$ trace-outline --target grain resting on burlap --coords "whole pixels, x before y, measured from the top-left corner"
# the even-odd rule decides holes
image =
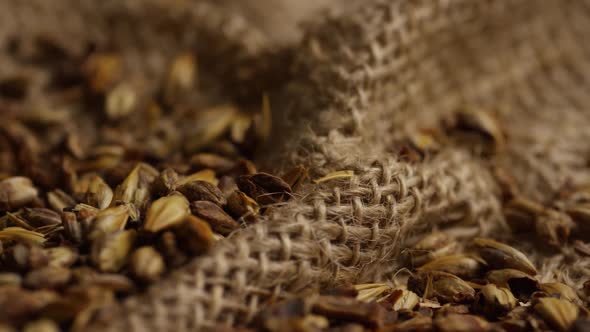
[[[276,207],[264,221],[239,231],[219,243],[208,255],[197,259],[137,297],[130,298],[119,307],[102,313],[95,324],[96,330],[163,331],[197,330],[214,326],[248,323],[270,299],[316,288],[350,282],[375,281],[389,276],[402,266],[398,259],[409,237],[416,237],[434,227],[453,225],[461,235],[482,234],[511,241],[500,212],[500,191],[492,176],[493,165],[509,168],[524,195],[542,202],[554,198],[563,187],[587,183],[590,154],[587,82],[590,77],[589,51],[583,40],[590,26],[590,1],[557,1],[497,0],[377,1],[363,1],[336,17],[329,16],[308,26],[305,41],[289,50],[296,57],[292,81],[280,91],[273,91],[276,136],[269,154],[260,159],[276,169],[301,162],[310,167],[315,178],[340,170],[354,170],[354,177],[303,186],[288,203]],[[273,52],[273,45],[255,26],[238,17],[227,20],[223,11],[204,2],[179,5],[176,10],[167,8],[161,16],[153,14],[162,10],[156,0],[145,6],[127,0],[126,6],[95,6],[73,8],[71,16],[45,5],[46,12],[32,6],[30,12],[48,18],[70,16],[70,31],[80,31],[72,16],[83,21],[89,28],[67,38],[79,48],[87,40],[130,42],[128,56],[140,67],[151,62],[154,69],[138,76],[158,75],[158,54],[179,42],[189,48],[200,38],[214,36],[223,41],[211,48],[214,60],[227,64],[216,71],[225,74],[245,62],[256,62],[257,55]],[[398,142],[418,128],[435,126],[446,116],[463,107],[481,108],[497,114],[510,142],[500,158],[484,158],[463,144],[450,144],[418,163],[406,161],[396,154]],[[522,240],[519,246],[537,262],[544,280],[558,279],[577,286],[590,274],[588,259],[571,264],[571,249],[565,245],[560,252],[544,252]],[[120,27],[100,18],[122,15],[139,26]],[[261,68],[263,73],[283,70],[282,63]],[[159,30],[166,23],[176,27],[166,33]],[[153,53],[153,63],[140,55],[144,52]],[[145,24],[143,19],[157,19],[159,24]],[[137,35],[121,37],[136,30]],[[205,57],[209,47],[201,47]]]

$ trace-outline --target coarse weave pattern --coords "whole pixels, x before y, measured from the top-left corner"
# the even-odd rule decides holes
[[[335,284],[361,279],[370,280],[380,273],[377,269],[384,264],[390,264],[400,246],[400,241],[416,222],[428,214],[444,215],[469,201],[480,205],[493,197],[476,196],[487,183],[473,173],[476,167],[460,153],[449,152],[440,156],[445,160],[438,160],[436,169],[424,170],[391,160],[366,166],[358,165],[353,166],[357,174],[352,181],[330,186],[288,204],[268,220],[236,234],[219,246],[209,255],[193,262],[156,287],[151,288],[145,296],[131,299],[115,317],[107,317],[115,329],[181,331],[213,326],[219,323],[230,324],[248,322],[268,298],[298,292],[310,287]],[[126,316],[123,320],[118,314]]]
[[[590,0],[438,0],[420,1],[398,0],[358,1],[338,16],[328,16],[308,26],[305,41],[289,50],[295,55],[294,79],[285,89],[273,95],[276,124],[272,152],[260,160],[277,169],[301,162],[310,167],[315,178],[339,170],[354,170],[354,177],[304,186],[295,193],[293,199],[276,209],[260,223],[239,231],[221,242],[207,255],[197,259],[149,289],[145,294],[129,299],[119,307],[101,313],[93,327],[96,331],[192,331],[220,325],[245,325],[267,303],[275,298],[335,284],[380,280],[402,266],[397,260],[407,238],[434,227],[461,221],[457,228],[511,240],[503,230],[499,191],[490,173],[493,165],[511,169],[524,195],[544,202],[556,196],[563,186],[587,183],[590,152],[588,145],[590,117],[587,88],[590,77],[589,50],[584,42],[590,27]],[[190,48],[201,36],[191,31],[209,31],[203,35],[220,37],[219,50],[231,45],[240,52],[213,53],[228,72],[241,65],[235,54],[246,54],[250,61],[274,46],[242,18],[229,20],[241,28],[227,30],[223,11],[204,2],[181,3],[202,16],[178,16],[182,9],[152,20],[178,27],[176,34],[159,33],[159,24],[142,23],[151,5],[128,0],[128,6],[97,6],[104,11],[74,6],[68,13],[69,19],[89,25],[80,36],[69,36],[79,48],[86,39],[129,41],[130,55],[135,53],[140,65],[149,63],[136,55],[159,49],[160,38],[173,48],[176,41],[184,41]],[[415,164],[396,155],[397,144],[416,128],[433,127],[459,107],[475,107],[497,113],[510,143],[502,157],[484,158],[464,144],[451,145]],[[590,273],[590,261],[568,262],[571,249],[565,246],[560,253],[542,254],[526,243],[519,244],[540,265],[543,280],[559,279],[575,286]],[[88,18],[114,15],[119,11],[133,17],[143,29],[126,29],[139,35],[124,39],[111,24]],[[55,17],[60,11],[37,0],[39,8],[26,5],[18,11],[33,16]],[[215,27],[223,26],[222,33],[215,35]],[[23,2],[12,0],[14,7]]]

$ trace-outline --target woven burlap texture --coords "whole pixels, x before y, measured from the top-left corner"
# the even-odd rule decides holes
[[[310,167],[315,178],[340,170],[354,170],[354,177],[307,185],[298,190],[289,202],[277,207],[264,220],[224,239],[209,253],[177,271],[142,294],[98,315],[93,330],[162,331],[196,331],[219,325],[241,325],[250,321],[264,305],[276,298],[328,286],[388,278],[402,266],[399,257],[409,238],[418,237],[432,228],[453,225],[461,235],[487,235],[511,241],[502,220],[499,192],[491,173],[492,165],[511,169],[524,195],[545,202],[566,186],[588,182],[590,112],[585,109],[589,103],[585,87],[590,76],[590,59],[584,37],[590,26],[590,1],[476,0],[375,0],[359,2],[337,16],[328,16],[308,26],[305,41],[289,50],[296,56],[290,85],[272,94],[275,116],[275,140],[261,161],[279,171],[300,162]],[[200,1],[172,10],[156,3],[125,2],[126,6],[93,5],[57,8],[38,0],[31,14],[59,20],[70,16],[69,41],[107,40],[131,43],[129,53],[144,77],[150,77],[140,67],[150,62],[138,55],[158,49],[192,47],[200,36],[219,41],[212,57],[225,64],[224,70],[236,69],[244,60],[239,55],[246,54],[247,62],[274,47],[254,25],[239,17],[228,19],[224,12]],[[482,158],[464,145],[448,146],[417,164],[398,157],[396,144],[417,128],[436,127],[443,118],[465,106],[497,113],[511,143],[501,158]],[[576,286],[590,273],[588,259],[571,264],[571,249],[565,245],[562,252],[542,252],[523,241],[518,245],[540,265],[543,280],[559,279]],[[142,28],[113,26],[104,17],[123,15]],[[160,33],[162,24],[176,26],[175,33]],[[157,20],[147,25],[142,19]]]

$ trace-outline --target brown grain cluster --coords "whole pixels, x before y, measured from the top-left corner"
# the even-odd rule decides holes
[[[467,250],[459,251],[457,242],[443,232],[435,232],[416,243],[409,251],[411,271],[408,278],[397,278],[394,282],[363,284],[331,290],[326,290],[321,294],[289,300],[276,304],[260,314],[251,329],[273,332],[284,331],[328,331],[339,332],[392,331],[490,332],[545,331],[587,331],[590,327],[590,313],[581,297],[585,298],[589,295],[585,289],[576,290],[562,283],[543,283],[536,277],[537,269],[522,252],[507,244],[486,238],[474,238]]]
[[[206,253],[217,241],[243,226],[256,222],[272,205],[289,199],[293,187],[306,180],[306,168],[298,167],[283,178],[259,171],[250,159],[258,146],[269,137],[271,122],[268,98],[264,97],[260,106],[238,106],[207,99],[197,84],[197,62],[193,53],[185,52],[170,60],[168,73],[156,91],[147,91],[135,82],[126,80],[124,60],[115,53],[91,52],[81,58],[68,57],[67,52],[47,39],[46,44],[62,54],[65,60],[48,66],[56,71],[47,86],[47,105],[29,104],[28,96],[33,93],[26,75],[4,79],[0,84],[0,106],[8,109],[0,122],[0,321],[7,329],[22,328],[27,331],[83,330],[89,320],[100,310],[127,296],[138,292],[194,257]]]

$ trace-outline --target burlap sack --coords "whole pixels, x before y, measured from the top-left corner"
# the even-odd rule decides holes
[[[159,73],[158,56],[182,47],[197,48],[205,61],[227,81],[219,81],[221,91],[234,98],[247,98],[253,91],[239,89],[246,81],[251,89],[268,88],[274,103],[275,137],[259,161],[276,171],[301,162],[309,167],[315,179],[335,171],[352,170],[355,176],[305,185],[266,219],[221,241],[207,256],[200,257],[142,294],[97,315],[92,327],[95,331],[188,331],[208,329],[218,325],[240,325],[251,321],[258,311],[275,298],[342,283],[372,281],[389,278],[402,266],[399,257],[408,242],[435,227],[449,227],[459,237],[486,235],[511,241],[500,210],[500,191],[491,170],[499,166],[513,174],[524,195],[543,202],[553,199],[562,188],[587,183],[590,148],[586,143],[590,137],[587,87],[590,71],[585,35],[590,29],[590,1],[578,0],[432,0],[428,1],[378,0],[350,2],[339,16],[327,16],[306,28],[306,39],[299,45],[276,42],[251,22],[205,2],[113,1],[52,2],[7,0],[17,15],[2,15],[22,23],[37,20],[44,23],[18,30],[24,34],[35,34],[55,28],[74,50],[90,39],[115,44],[126,51],[143,79]],[[458,109],[468,107],[496,113],[510,143],[500,156],[484,156],[465,142],[447,143],[420,162],[408,161],[398,154],[399,143],[420,128],[436,127]],[[559,279],[577,287],[590,273],[589,259],[573,263],[571,249],[565,244],[560,252],[544,250],[519,237],[518,245],[540,266],[542,280]],[[284,71],[292,54],[295,58],[291,72]],[[251,75],[236,75],[246,65]],[[211,44],[199,47],[203,37]]]

